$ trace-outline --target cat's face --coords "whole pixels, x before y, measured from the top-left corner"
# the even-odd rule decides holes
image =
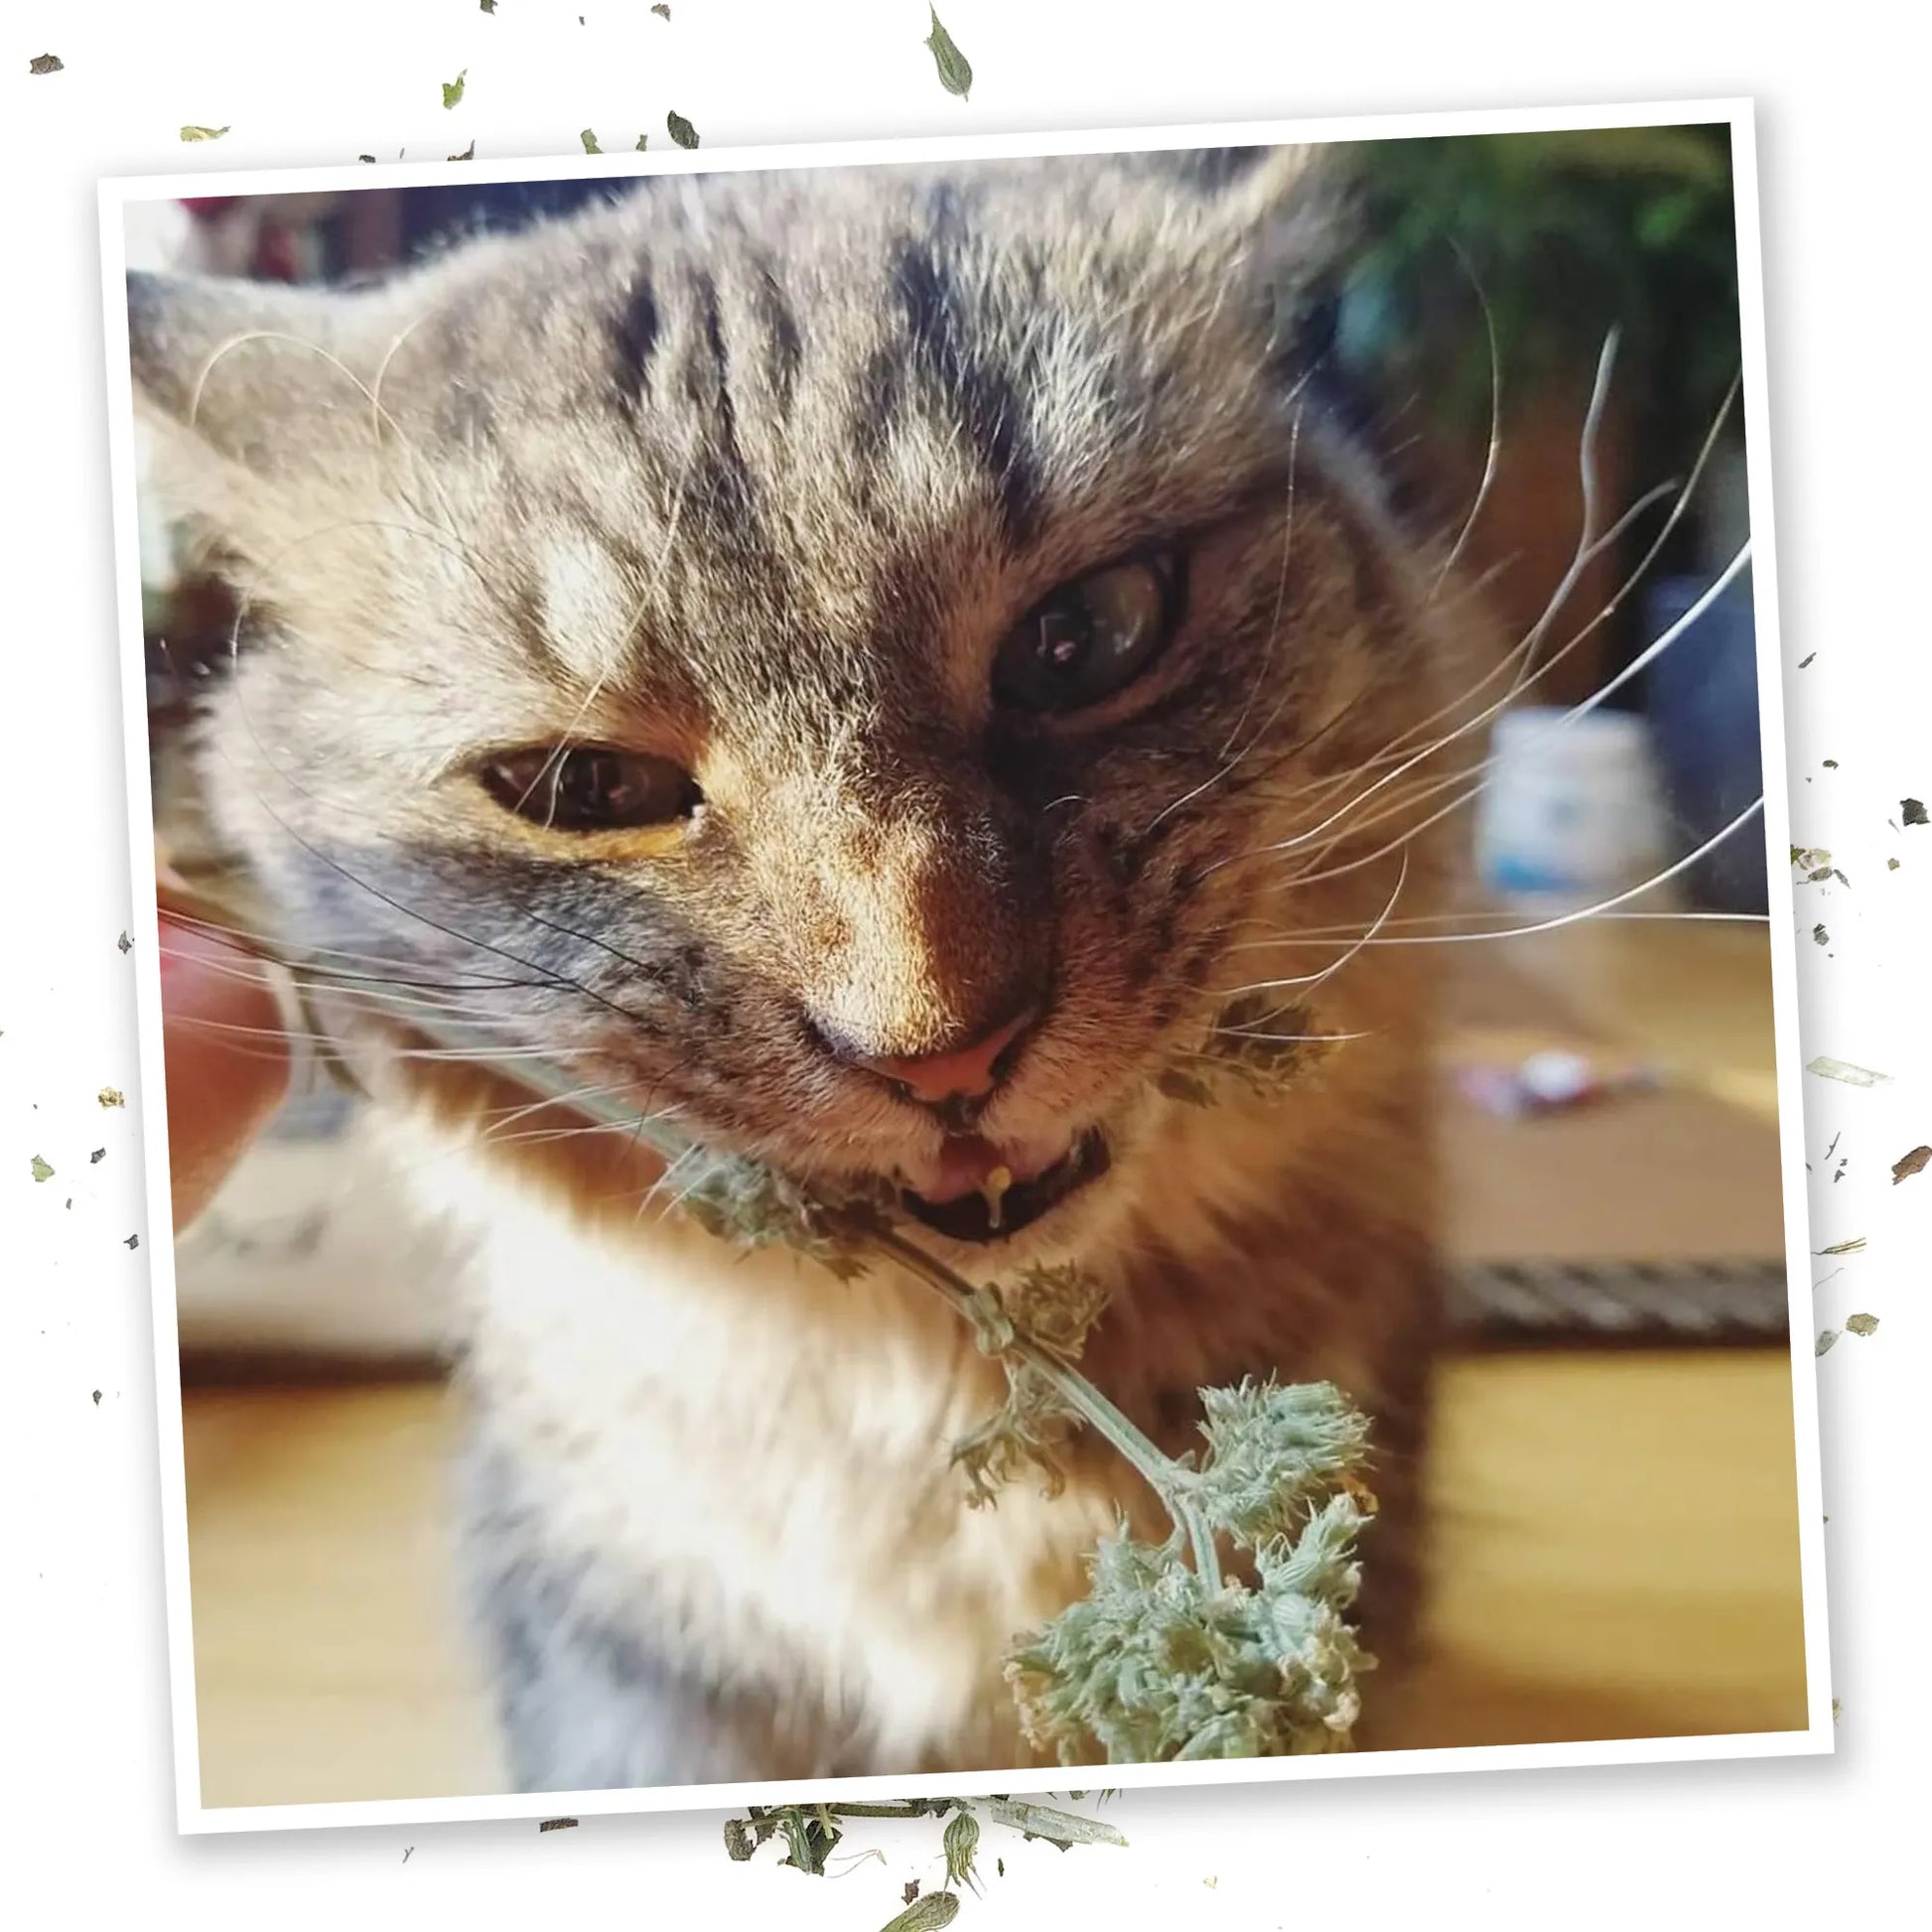
[[[1284,158],[1214,189],[1151,167],[1062,162],[927,177],[881,171],[659,184],[595,218],[470,248],[387,290],[349,298],[140,282],[131,303],[136,379],[183,489],[237,557],[264,626],[210,702],[204,768],[222,823],[263,876],[291,938],[491,1036],[801,1175],[897,1175],[954,1235],[985,1234],[975,1182],[1003,1164],[1018,1181],[1008,1219],[1068,1229],[1159,1114],[1150,1078],[1206,1039],[1221,994],[1322,965],[1322,952],[1232,950],[1300,920],[1366,924],[1395,886],[1386,825],[1337,845],[1356,772],[1430,709],[1428,649],[1406,564],[1306,392],[1279,299],[1307,268],[1297,164]],[[1290,873],[1329,872],[1372,860],[1293,898]]]

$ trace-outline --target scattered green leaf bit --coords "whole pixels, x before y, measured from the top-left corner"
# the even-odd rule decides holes
[[[105,1158],[107,1150],[103,1147],[90,1152],[89,1165],[96,1165]]]
[[[1816,1252],[1820,1257],[1833,1256],[1863,1251],[1866,1245],[1866,1237],[1853,1237]]]
[[[934,10],[929,7],[931,33],[923,43],[932,53],[941,85],[950,93],[963,99],[969,98],[973,77],[971,66],[952,40]]]
[[[132,949],[133,941],[124,929],[118,937],[117,944],[119,950],[124,955]]]
[[[364,153],[357,156],[358,162],[365,164],[373,165],[377,159],[373,155]]]
[[[959,1910],[959,1896],[949,1891],[939,1891],[920,1897],[887,1923],[881,1932],[933,1932],[952,1923]]]
[[[460,162],[474,160],[476,153],[476,143],[474,137],[467,149],[461,152],[447,157],[450,162]]]
[[[1815,651],[1799,662],[1798,668],[1801,669],[1807,668],[1815,659],[1817,653]]]
[[[1823,760],[1823,767],[1829,769],[1834,769],[1839,768],[1839,761],[1834,759],[1827,759]]]
[[[1812,935],[1815,942],[1821,946],[1826,946],[1831,942],[1828,930],[1824,923],[1820,922],[1814,925]]]
[[[138,1233],[126,1237],[123,1244],[131,1251],[138,1249],[139,1245],[139,1238]]]
[[[1360,1708],[1356,1674],[1373,1666],[1346,1619],[1361,1581],[1353,1545],[1373,1506],[1356,1473],[1367,1457],[1366,1425],[1332,1386],[1246,1382],[1236,1390],[1202,1390],[1208,1453],[1202,1466],[1185,1465],[1184,1495],[1210,1526],[1252,1552],[1259,1589],[1224,1581],[1199,1555],[1189,1569],[1181,1529],[1160,1548],[1133,1542],[1123,1529],[1101,1545],[1092,1562],[1092,1591],[1016,1648],[1007,1666],[1030,1741],[1070,1763],[1084,1760],[1094,1738],[1114,1763],[1325,1753],[1347,1748]]]
[[[579,1825],[579,1820],[573,1817],[560,1817],[539,1822],[539,1833],[545,1833],[567,1829],[576,1829]]]
[[[978,1882],[973,1878],[972,1866],[980,1836],[980,1827],[976,1818],[970,1811],[962,1809],[948,1822],[943,1835],[942,1848],[945,1860],[948,1886]]]
[[[1866,1337],[1873,1333],[1879,1324],[1877,1317],[1868,1313],[1855,1313],[1846,1318],[1845,1326],[1847,1331],[1862,1337]]]
[[[231,130],[229,126],[214,127],[202,125],[188,124],[182,126],[178,132],[182,142],[205,142],[221,138]]]
[[[1792,867],[1809,879],[1815,879],[1829,874],[1832,868],[1832,856],[1829,850],[1821,848],[1804,848],[1793,846],[1789,849]]]
[[[443,105],[446,110],[454,109],[463,99],[467,80],[467,69],[462,70],[453,82],[443,83],[441,88]]]
[[[641,133],[637,139],[635,145],[635,151],[645,151],[647,148],[647,135]]]
[[[1840,1330],[1826,1328],[1819,1333],[1815,1346],[1815,1357],[1821,1357],[1832,1348],[1840,1337]]]
[[[119,1108],[125,1106],[125,1099],[121,1091],[110,1086],[104,1086],[98,1091],[97,1098],[98,1104],[103,1108]]]
[[[580,132],[580,140],[586,153],[594,155],[603,153],[591,128],[586,128]]]
[[[677,112],[672,111],[667,114],[666,123],[667,130],[674,143],[686,149],[696,149],[699,145],[699,135],[692,123]]]
[[[65,63],[58,57],[51,54],[44,54],[29,60],[30,74],[39,75],[50,74],[64,70]]]
[[[649,9],[652,14],[668,22],[671,18],[671,10],[668,4],[654,4]]]
[[[1900,863],[1897,858],[1893,857],[1887,859],[1887,870],[1894,871],[1899,869]]]
[[[31,1170],[35,1182],[44,1182],[52,1177],[56,1171],[39,1154],[32,1156]]]
[[[1893,1164],[1891,1171],[1894,1185],[1923,1172],[1932,1161],[1932,1146],[1921,1145],[1910,1151]]]
[[[1816,1075],[1836,1079],[1855,1086],[1867,1087],[1889,1082],[1891,1076],[1826,1056],[1818,1056],[1808,1063],[1805,1070]]]
[[[883,1932],[907,1932],[950,1924],[960,1904],[955,1886],[979,1887],[974,1865],[981,1842],[980,1814],[993,1823],[1053,1844],[1063,1851],[1077,1844],[1125,1845],[1127,1841],[1114,1827],[1088,1817],[1029,1801],[995,1796],[973,1799],[947,1797],[878,1802],[833,1802],[749,1808],[746,1816],[726,1819],[723,1830],[728,1856],[735,1862],[749,1862],[765,1843],[778,1838],[788,1849],[780,1863],[812,1875],[824,1875],[827,1858],[845,1836],[836,1820],[947,1818],[942,1841],[948,1888],[921,1896],[917,1881],[907,1883],[901,1895],[907,1910],[893,1919]],[[1004,1877],[1004,1860],[996,1860],[997,1870]]]
[[[493,15],[496,10],[496,0],[480,0],[480,10],[487,14]]]
[[[1927,810],[1923,802],[1915,798],[1908,797],[1901,800],[1902,819],[1905,826],[1922,826],[1928,823]]]

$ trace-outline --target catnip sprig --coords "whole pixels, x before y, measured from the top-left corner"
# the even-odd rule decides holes
[[[1094,1553],[1089,1596],[1015,1643],[1006,1668],[1030,1741],[1073,1763],[1098,1745],[1110,1761],[1294,1754],[1346,1748],[1360,1705],[1354,1679],[1371,1665],[1346,1619],[1360,1583],[1354,1543],[1374,1504],[1358,1473],[1367,1459],[1367,1424],[1330,1384],[1202,1390],[1204,1456],[1170,1457],[1074,1366],[1106,1297],[1082,1269],[1026,1269],[1005,1289],[972,1285],[899,1231],[886,1189],[815,1190],[746,1158],[707,1149],[665,1122],[646,1118],[538,1061],[496,1062],[493,1042],[463,1029],[397,1016],[506,1079],[593,1118],[629,1130],[678,1169],[677,1205],[711,1233],[745,1247],[786,1243],[846,1278],[884,1260],[943,1297],[1008,1372],[1007,1403],[952,1449],[974,1503],[985,1503],[1028,1462],[1060,1482],[1058,1449],[1070,1425],[1084,1423],[1107,1441],[1152,1487],[1175,1527],[1163,1545],[1137,1543],[1123,1526]],[[1173,1098],[1211,1101],[1215,1081],[1263,1093],[1294,1081],[1314,1041],[1297,1013],[1224,1014]],[[756,1816],[729,1844],[744,1858],[774,1829],[785,1833],[795,1864],[818,1870],[837,1833],[826,1810],[813,1819],[795,1810]],[[1249,1552],[1256,1587],[1223,1579],[1218,1539]]]

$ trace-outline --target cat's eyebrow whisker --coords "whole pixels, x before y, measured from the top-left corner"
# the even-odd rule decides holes
[[[380,365],[373,390],[332,351],[320,344],[285,331],[259,330],[240,332],[217,345],[205,361],[192,388],[187,426],[197,430],[206,387],[217,364],[234,349],[255,342],[276,343],[308,351],[329,364],[370,404],[372,428],[379,458],[381,451],[381,426],[386,422],[400,444],[422,470],[436,493],[444,518],[443,534],[455,545],[458,555],[481,580],[488,582],[460,534],[455,518],[430,466],[426,465],[380,400],[381,381],[396,350],[424,318],[420,317],[395,339]],[[417,506],[405,495],[402,500],[413,511]],[[381,484],[381,474],[378,468],[377,483]]]
[[[1499,348],[1492,308],[1481,282],[1460,243],[1451,235],[1449,242],[1476,294],[1486,334],[1490,392],[1490,425],[1484,465],[1471,507],[1452,545],[1439,569],[1425,603],[1433,604],[1454,569],[1487,502],[1498,469],[1501,444],[1501,377]]]

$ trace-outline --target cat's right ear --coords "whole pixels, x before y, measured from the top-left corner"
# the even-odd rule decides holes
[[[352,436],[369,437],[371,417],[368,383],[353,367],[366,298],[314,289],[136,272],[128,277],[129,345],[137,418],[145,433],[149,480],[172,515],[207,526],[245,553],[260,526],[272,524],[279,499],[313,481]]]

